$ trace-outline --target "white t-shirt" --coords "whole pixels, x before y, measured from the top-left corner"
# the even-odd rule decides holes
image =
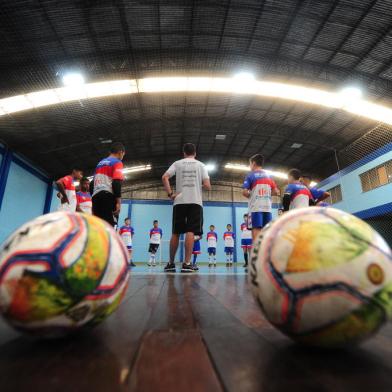
[[[174,205],[183,204],[195,204],[202,205],[202,188],[203,180],[209,179],[208,171],[203,163],[193,158],[184,158],[186,159],[179,160],[173,163],[167,171],[170,177],[176,176],[176,190],[177,196],[174,201]]]

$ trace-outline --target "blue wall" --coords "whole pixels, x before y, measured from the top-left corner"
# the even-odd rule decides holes
[[[342,196],[342,201],[332,206],[354,214],[362,218],[368,218],[384,214],[388,212],[392,212],[392,183],[387,184],[367,192],[362,192],[361,182],[359,175],[387,161],[392,159],[392,143],[386,145],[339,172],[331,176],[318,184],[318,187],[324,190],[330,189],[337,185],[341,184]]]
[[[14,230],[24,223],[50,210],[50,201],[52,194],[51,189],[51,182],[45,174],[28,162],[5,147],[0,145],[0,243],[6,239]]]

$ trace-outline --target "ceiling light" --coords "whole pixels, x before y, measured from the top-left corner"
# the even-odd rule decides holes
[[[259,81],[251,78],[249,74],[244,76],[242,72],[235,77],[229,78],[207,77],[162,77],[138,79],[128,79],[84,84],[82,74],[70,74],[64,75],[64,87],[32,92],[26,94],[0,99],[0,116],[21,111],[34,109],[39,107],[87,99],[137,93],[196,93],[200,92],[209,93],[221,93],[253,95],[257,97],[265,97],[288,100],[342,110],[366,118],[392,125],[392,108],[374,103],[370,101],[360,98],[361,90],[355,87],[348,87],[338,92],[323,90],[303,85],[297,85],[283,82]],[[83,88],[75,88],[75,84],[79,87],[83,84]]]
[[[250,170],[249,166],[241,164],[239,164],[227,163],[224,167],[227,169],[250,172]],[[268,174],[268,175],[279,178],[283,179],[287,179],[288,178],[287,173],[266,169],[263,170]]]
[[[68,73],[64,75],[62,79],[64,85],[68,87],[75,87],[80,86],[84,84],[84,77],[79,73]]]
[[[314,181],[311,181],[310,183],[310,187],[314,187],[317,186],[318,183]]]
[[[244,80],[248,81],[251,80],[255,80],[255,75],[253,73],[249,72],[240,72],[234,75],[234,77],[235,79],[240,80]]]
[[[298,149],[302,147],[304,145],[300,143],[293,143],[291,146],[291,148],[296,149]]]
[[[362,90],[356,87],[345,87],[347,88],[343,88],[339,93],[345,100],[357,100],[361,99],[362,95]]]
[[[141,165],[137,166],[129,167],[123,169],[123,174],[126,174],[135,172],[151,170],[152,168],[150,164],[146,164],[148,165]]]
[[[216,170],[216,165],[213,163],[209,163],[205,165],[208,172],[212,172]]]

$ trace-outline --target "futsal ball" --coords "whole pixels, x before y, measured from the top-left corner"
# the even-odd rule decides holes
[[[372,335],[392,316],[392,259],[391,250],[382,237],[366,223],[352,215],[336,209],[330,208],[311,207],[292,211],[285,214],[260,234],[251,259],[250,276],[253,291],[267,319],[283,332],[298,342],[314,346],[335,347],[354,344]]]
[[[57,336],[78,330],[82,327],[94,326],[113,312],[119,305],[127,287],[128,277],[127,252],[120,238],[106,222],[92,215],[64,212],[56,212],[39,217],[22,226],[7,239],[0,249],[0,312],[8,322],[18,330],[42,336]]]

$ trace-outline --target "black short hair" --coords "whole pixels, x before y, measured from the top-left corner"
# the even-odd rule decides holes
[[[309,174],[301,174],[302,179],[303,178],[305,178],[309,179],[310,182],[312,180],[312,176]]]
[[[295,180],[299,180],[299,179],[301,176],[301,172],[297,169],[291,169],[288,173],[288,175],[293,177]]]
[[[248,216],[248,213],[245,213],[243,216],[243,217]]]
[[[90,180],[86,177],[82,177],[80,181],[80,183],[87,181],[90,182]]]
[[[112,144],[110,149],[110,153],[114,153],[125,152],[125,146],[120,142],[116,142]]]
[[[154,220],[153,223],[153,224],[158,223],[158,220]]]
[[[215,227],[214,225],[210,225],[210,229],[212,227],[216,228]]]
[[[183,147],[183,151],[185,155],[190,156],[195,155],[196,153],[196,146],[192,143],[185,143]]]
[[[233,226],[230,224],[230,223],[226,225],[228,226]]]
[[[249,159],[251,163],[254,163],[258,166],[262,167],[264,164],[264,156],[261,154],[255,154]]]
[[[126,221],[132,219],[130,217],[126,217],[124,220],[125,223]]]
[[[73,171],[77,171],[82,172],[84,171],[79,167],[75,167],[71,170]]]

